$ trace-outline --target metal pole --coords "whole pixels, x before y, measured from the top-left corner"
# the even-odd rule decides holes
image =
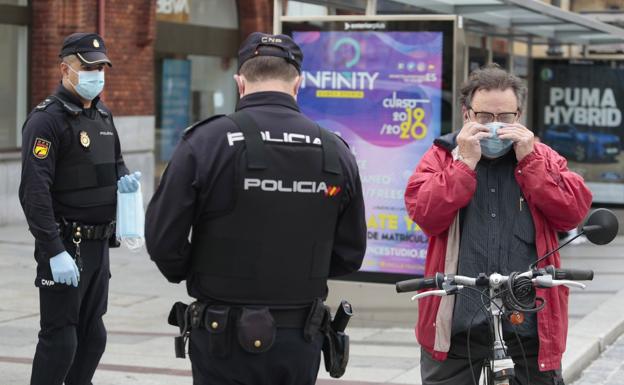
[[[368,16],[372,16],[377,14],[377,0],[367,0],[367,2],[365,14]]]
[[[532,51],[533,47],[533,36],[529,34],[527,42],[527,55],[528,53],[527,62],[527,97],[524,108],[526,109],[526,125],[530,126],[535,135],[540,135],[539,127],[533,127],[533,119],[534,109],[533,98],[535,77],[534,70]]]
[[[281,32],[281,18],[283,14],[283,7],[282,0],[274,0],[273,26],[273,33],[276,34],[280,34]]]
[[[513,74],[515,72],[514,67],[514,46],[513,29],[510,30],[510,34],[508,37],[508,47],[509,67],[509,72]]]

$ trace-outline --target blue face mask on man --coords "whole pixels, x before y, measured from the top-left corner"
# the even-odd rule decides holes
[[[513,141],[507,139],[502,141],[497,135],[497,130],[505,126],[505,123],[497,122],[492,122],[484,125],[489,128],[492,134],[488,137],[480,140],[481,150],[483,156],[490,159],[494,159],[502,156],[506,154],[512,149]]]
[[[81,97],[86,100],[92,100],[102,92],[105,82],[104,71],[76,71],[69,66],[70,70],[78,74],[78,84],[73,84],[70,79],[70,83]]]

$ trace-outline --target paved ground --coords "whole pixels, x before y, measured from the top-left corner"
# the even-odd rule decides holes
[[[620,337],[615,343],[607,348],[607,350],[584,371],[582,377],[572,385],[624,385],[624,337]]]
[[[184,286],[167,284],[144,252],[133,254],[124,249],[111,250],[111,268],[113,276],[111,281],[109,310],[105,320],[109,334],[107,349],[94,380],[95,385],[130,385],[191,384],[189,360],[174,359],[172,337],[176,330],[165,323],[170,305],[177,300],[187,300]],[[596,278],[585,292],[574,290],[571,297],[569,350],[564,359],[564,371],[568,376],[575,377],[612,342],[624,331],[624,313],[612,311],[624,308],[624,303],[615,294],[624,288],[624,238],[618,238],[611,246],[595,247],[586,244],[567,248],[564,264],[569,267],[593,267],[596,271]],[[33,285],[35,264],[32,255],[32,238],[22,226],[0,227],[0,385],[21,385],[28,382],[31,361],[37,341],[38,319],[38,302],[37,291]],[[351,361],[346,374],[341,381],[331,380],[322,369],[317,384],[329,385],[339,382],[346,384],[420,384],[419,367],[419,349],[415,341],[411,323],[388,322],[385,326],[378,321],[367,324],[366,320],[357,320],[349,330],[352,342]],[[624,354],[620,352],[620,363]]]

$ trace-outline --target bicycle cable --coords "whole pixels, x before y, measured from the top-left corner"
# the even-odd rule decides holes
[[[481,298],[481,304],[478,303],[476,299],[460,292],[454,294],[461,295],[478,305],[478,308],[473,315],[471,319],[470,326],[467,332],[467,350],[469,365],[473,382],[474,385],[478,385],[475,375],[470,346],[470,336],[472,327],[476,316],[480,311],[484,313],[488,326],[489,336],[492,337],[493,329],[492,315],[486,311],[483,299],[496,307],[502,314],[506,315],[510,312],[503,312],[503,308],[494,302],[493,299],[499,297],[504,300],[504,305],[516,311],[533,312],[539,312],[545,305],[545,300],[537,296],[531,279],[526,277],[516,277],[518,272],[511,272],[506,284],[506,288],[498,292],[495,296],[491,297],[484,292],[475,288],[468,286],[464,286],[464,289],[468,289],[477,292]],[[528,366],[528,362],[525,351],[515,325],[512,324],[512,329],[520,348],[525,365],[527,380],[530,378]],[[502,322],[501,322],[499,331],[502,337]],[[504,349],[505,355],[508,355],[507,349]],[[534,304],[539,301],[539,306]]]
[[[541,310],[545,305],[545,299],[536,296],[535,288],[530,278],[526,277],[517,277],[518,272],[511,272],[505,289],[498,294],[502,298],[506,306],[516,311],[531,313],[535,313]],[[525,350],[520,337],[518,333],[516,325],[510,323],[513,332],[520,349],[525,366],[525,371],[527,378],[527,383],[530,383],[530,372],[528,368],[528,361]],[[535,305],[537,301],[540,305]]]
[[[475,288],[467,286],[463,288],[478,292],[481,298],[481,304],[472,316],[470,323],[470,327],[467,332],[467,350],[469,365],[473,382],[474,385],[478,385],[475,375],[472,359],[470,338],[472,327],[477,314],[481,311],[483,312],[488,323],[489,339],[492,340],[493,327],[494,327],[491,313],[486,312],[484,308],[485,304],[482,299],[486,299],[490,304],[495,306],[503,314],[507,314],[502,310],[504,309],[492,300],[495,298],[500,297],[504,299],[503,295],[507,290],[500,291],[495,296],[491,297],[484,292]],[[530,383],[530,374],[528,366],[528,360],[526,356],[526,352],[523,345],[515,325],[511,324],[512,329],[520,348],[525,367],[525,371],[528,383]],[[462,293],[456,293],[462,295],[477,304],[477,300]],[[502,337],[503,334],[502,321],[499,326],[499,332]],[[505,355],[509,355],[507,349],[503,348]],[[492,351],[493,347],[491,344],[489,351]],[[543,301],[540,308],[543,307]],[[485,377],[489,377],[487,373]]]
[[[470,322],[470,326],[467,332],[467,350],[469,365],[470,370],[474,385],[478,385],[475,375],[472,360],[470,337],[472,328],[477,314],[481,311],[484,313],[486,321],[488,322],[488,329],[490,340],[492,340],[493,334],[493,326],[492,315],[486,311],[485,306],[486,305],[483,301],[484,298],[492,305],[496,306],[502,314],[502,308],[497,304],[485,292],[475,288],[469,286],[465,286],[464,289],[468,289],[476,292],[480,294],[481,300],[480,306],[476,299],[462,293],[457,293],[472,301],[478,305],[476,310],[473,315]]]
[[[545,305],[545,299],[536,296],[536,291],[531,278],[525,277],[518,277],[518,272],[511,272],[505,285],[507,290],[503,293],[502,298],[505,304],[509,309],[521,312],[533,313],[542,310]]]

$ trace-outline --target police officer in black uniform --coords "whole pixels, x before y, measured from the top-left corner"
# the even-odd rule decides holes
[[[41,313],[39,339],[32,367],[31,385],[89,385],[105,348],[106,334],[102,319],[107,307],[109,271],[109,243],[115,241],[114,228],[117,182],[139,184],[135,175],[129,175],[121,154],[119,139],[110,112],[98,97],[104,85],[104,67],[110,64],[102,37],[93,33],[75,33],[64,40],[60,56],[62,81],[53,94],[40,103],[29,115],[23,127],[22,176],[19,192],[20,199],[30,230],[35,238],[35,255],[37,270],[35,285],[39,288]]]
[[[361,265],[366,245],[366,231],[362,190],[356,161],[345,143],[336,135],[321,128],[301,113],[295,99],[301,80],[302,51],[288,36],[253,33],[243,43],[239,52],[239,73],[235,77],[241,97],[234,115],[213,117],[200,122],[186,130],[147,209],[146,218],[146,243],[149,254],[165,277],[176,284],[186,279],[189,295],[198,300],[182,313],[191,320],[189,352],[193,368],[194,384],[314,384],[318,373],[322,338],[319,330],[327,291],[327,278],[355,272]]]

